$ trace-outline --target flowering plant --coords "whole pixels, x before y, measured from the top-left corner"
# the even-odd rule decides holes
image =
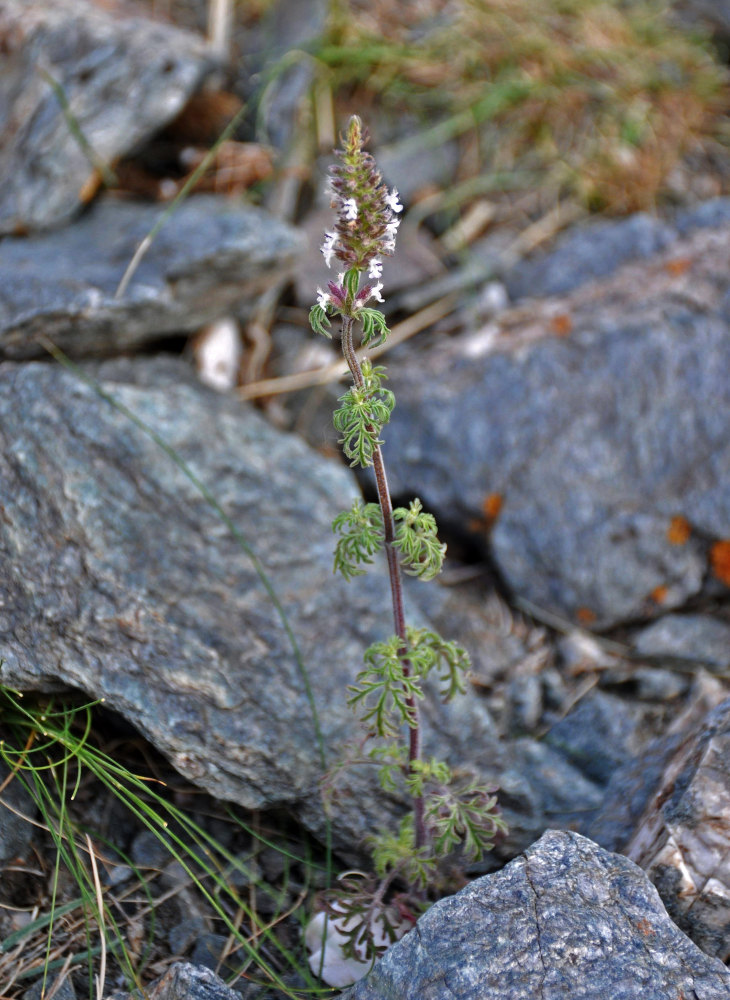
[[[354,341],[355,329],[360,330],[360,348],[384,343],[389,332],[384,314],[369,303],[382,301],[383,258],[394,254],[402,207],[397,190],[388,191],[371,155],[363,149],[367,137],[357,116],[352,118],[327,186],[337,221],[320,249],[329,268],[337,259],[345,268],[322,289],[309,315],[313,331],[330,338],[333,317],[340,318],[342,349],[352,380],[333,417],[343,450],[353,466],[373,467],[379,503],[358,502],[334,518],[335,545],[334,568],[347,580],[363,573],[378,551],[385,550],[393,609],[394,635],[387,641],[374,643],[365,653],[364,666],[349,688],[349,703],[356,709],[365,728],[366,759],[377,765],[383,790],[402,787],[411,798],[412,808],[397,832],[383,831],[372,842],[375,877],[372,891],[349,881],[329,904],[340,934],[345,934],[344,954],[350,959],[370,959],[396,938],[396,927],[390,927],[384,902],[387,889],[400,883],[399,914],[421,901],[440,860],[459,845],[467,858],[476,859],[493,845],[495,834],[506,827],[497,810],[494,793],[471,775],[458,774],[442,761],[422,758],[419,704],[424,698],[424,679],[436,673],[444,702],[463,692],[470,659],[464,649],[429,630],[411,628],[406,624],[401,571],[429,581],[440,572],[447,547],[438,541],[436,521],[415,498],[407,508],[393,508],[381,448],[383,427],[389,422],[395,402],[394,394],[384,386],[385,369],[358,355]],[[378,926],[382,937],[376,941],[369,929]]]

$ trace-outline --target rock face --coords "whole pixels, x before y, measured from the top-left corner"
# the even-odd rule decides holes
[[[292,260],[302,245],[296,232],[263,211],[211,195],[199,195],[185,201],[161,228],[121,298],[114,298],[116,290],[135,251],[160,217],[160,207],[105,198],[68,229],[27,238],[6,238],[0,257],[0,357],[19,359],[47,355],[36,339],[43,334],[72,356],[107,355],[137,347],[166,333],[191,331],[216,318],[241,298],[253,304],[256,294]]]
[[[56,226],[69,220],[88,196],[84,191],[94,187],[94,155],[109,165],[173,119],[213,66],[200,37],[144,18],[115,18],[95,4],[80,0],[2,0],[0,7],[0,34],[3,39],[3,71],[0,77],[0,234],[22,233]]]
[[[377,571],[347,586],[332,574],[332,516],[351,506],[356,490],[350,473],[338,463],[319,457],[296,437],[277,432],[250,408],[200,387],[182,362],[157,365],[146,361],[107,363],[97,370],[103,389],[153,427],[215,496],[232,521],[227,527],[180,469],[141,429],[76,377],[51,364],[6,364],[0,367],[0,641],[3,684],[22,689],[78,688],[104,699],[149,738],[183,774],[218,796],[250,808],[294,804],[314,830],[322,832],[323,818],[318,789],[321,766],[307,683],[311,683],[329,763],[337,759],[346,741],[357,735],[345,692],[370,642],[389,637],[392,622],[388,591]],[[498,747],[489,713],[474,698],[457,699],[449,707],[430,699],[424,714],[431,750],[492,776]],[[335,838],[349,848],[400,805],[396,799],[383,799],[371,769],[352,778],[354,791],[336,811]],[[285,626],[251,556],[236,545],[230,526],[244,535],[261,559],[288,619]],[[298,664],[286,626],[297,638],[308,682]]]
[[[497,874],[478,879],[456,895],[434,905],[405,938],[386,953],[366,979],[342,995],[344,1000],[455,1000],[521,1000],[538,997],[548,1000],[661,1000],[694,996],[709,1000],[726,1000],[730,995],[730,972],[718,961],[703,954],[670,920],[655,890],[641,870],[621,856],[609,854],[577,834],[547,832],[536,845]]]
[[[730,538],[730,386],[725,376],[730,360],[725,276],[730,265],[730,227],[697,230],[655,258],[626,265],[601,282],[590,282],[564,298],[539,300],[472,336],[440,344],[388,369],[399,406],[385,437],[391,485],[395,495],[417,494],[445,522],[482,531],[505,582],[517,594],[559,615],[598,626],[658,615],[701,593],[708,572],[707,541]]]
[[[706,716],[675,751],[666,765],[660,781],[631,841],[626,848],[627,855],[644,869],[656,886],[672,918],[704,951],[726,961],[730,955],[730,809],[730,700],[726,700]]]

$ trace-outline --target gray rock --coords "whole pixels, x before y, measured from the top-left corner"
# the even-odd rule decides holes
[[[189,963],[178,962],[173,964],[164,975],[145,991],[146,1000],[241,1000],[241,994],[228,987],[211,969]]]
[[[262,211],[221,197],[200,195],[183,202],[160,230],[122,297],[116,300],[115,291],[139,244],[159,219],[161,207],[108,198],[101,200],[84,217],[65,230],[24,239],[8,238],[0,248],[0,357],[22,359],[46,355],[37,338],[46,336],[71,355],[108,355],[136,347],[167,334],[195,330],[241,300],[250,308],[252,299],[291,262],[301,245],[295,231]]]
[[[545,610],[595,626],[656,616],[701,593],[707,570],[706,539],[730,537],[730,385],[724,375],[730,364],[730,340],[723,299],[730,259],[730,229],[700,230],[673,245],[670,253],[626,266],[605,282],[586,285],[566,298],[544,300],[501,320],[486,339],[480,334],[437,344],[391,364],[389,374],[399,407],[384,436],[392,490],[397,496],[419,495],[444,525],[450,521],[459,529],[484,522],[484,537],[509,589]],[[484,511],[494,493],[502,497],[502,509],[490,532]],[[673,532],[676,517],[686,517],[688,533]]]
[[[47,981],[42,977],[23,993],[23,1000],[43,1000],[44,997],[50,994],[57,1000],[76,1000],[77,995],[72,982],[70,976],[64,974],[63,979],[59,976]]]
[[[701,664],[709,670],[719,672],[730,669],[730,625],[708,615],[688,614],[669,614],[635,634],[633,647],[634,653],[638,656],[665,661]]]
[[[644,869],[656,886],[672,918],[704,951],[725,961],[730,957],[730,818],[727,805],[730,791],[730,704],[730,698],[711,711],[679,746],[667,762],[659,783],[626,849],[627,855]]]
[[[0,585],[3,614],[0,625],[4,683],[47,691],[70,686],[101,696],[159,748],[182,774],[217,796],[251,809],[286,805],[316,835],[324,838],[325,820],[318,788],[321,767],[306,686],[280,618],[250,560],[183,473],[138,427],[76,377],[50,364],[4,364],[0,371],[0,564],[8,567]],[[121,359],[92,367],[105,391],[153,426],[207,485],[257,553],[284,608],[306,665],[330,764],[359,736],[345,693],[369,644],[390,634],[391,613],[383,566],[345,586],[332,573],[332,516],[352,503],[356,491],[350,471],[313,453],[299,438],[278,432],[244,404],[204,389],[182,362]],[[425,752],[476,770],[488,783],[498,785],[510,833],[494,856],[511,858],[550,825],[569,825],[598,809],[603,792],[555,750],[527,738],[503,745],[485,703],[474,693],[444,706],[437,697],[424,702]],[[357,857],[365,835],[405,809],[402,797],[382,794],[371,767],[349,769],[333,806],[334,843],[348,857]],[[432,586],[420,583],[409,590],[409,621],[426,624],[417,593],[434,593],[425,604],[446,631],[445,610]],[[158,845],[139,837],[134,846],[134,859],[157,866]],[[475,606],[462,600],[462,619],[478,637]],[[504,644],[506,665],[519,653],[520,643]],[[478,662],[491,671],[494,651]],[[487,642],[494,626],[487,620],[481,632]]]
[[[709,199],[679,212],[674,220],[674,224],[678,232],[684,236],[699,228],[715,228],[726,227],[730,222],[730,197],[718,197]]]
[[[638,213],[625,219],[602,221],[577,226],[560,237],[550,249],[530,257],[514,266],[504,277],[510,298],[514,301],[527,297],[535,298],[565,294],[592,280],[607,277],[628,261],[651,257],[668,248],[676,238],[676,232],[670,225],[644,213]]]
[[[70,220],[88,195],[81,194],[95,172],[93,165],[68,120],[50,81],[39,70],[40,66],[58,84],[86,143],[107,165],[134,148],[173,119],[213,67],[202,38],[147,18],[117,18],[87,0],[4,0],[0,6],[0,33],[4,40],[3,71],[0,77],[0,234],[20,233],[53,227]]]
[[[72,686],[102,697],[150,739],[182,773],[217,796],[251,808],[290,805],[321,832],[324,823],[318,788],[321,767],[306,683],[281,620],[249,557],[185,475],[137,426],[73,375],[49,364],[0,365],[0,543],[3,677],[11,687],[51,690]],[[385,577],[376,571],[347,586],[332,574],[332,517],[357,495],[351,473],[336,462],[321,459],[296,437],[277,432],[249,407],[201,388],[182,363],[161,365],[158,388],[130,384],[129,374],[142,366],[148,377],[154,363],[101,365],[99,373],[106,391],[154,427],[208,487],[260,557],[299,644],[319,713],[328,760],[333,762],[357,732],[345,695],[367,645],[390,634],[392,617]],[[493,781],[497,742],[487,710],[474,698],[462,698],[447,707],[430,700],[423,713],[429,751],[475,767]],[[370,768],[336,810],[335,839],[351,849],[374,824],[403,807],[397,799],[383,799]]]
[[[608,853],[576,834],[547,832],[539,842],[497,874],[477,880],[456,895],[437,903],[420,919],[415,929],[389,950],[365,979],[341,995],[344,1000],[481,1000],[525,1000],[536,997],[548,1000],[668,1000],[680,997],[725,1000],[730,996],[730,972],[717,960],[704,955],[670,920],[655,890],[640,869],[622,857]]]
[[[622,699],[601,691],[593,691],[579,702],[575,708],[552,726],[544,740],[575,766],[590,780],[600,785],[607,785],[616,769],[634,758],[647,739],[642,739],[641,706],[634,708]]]
[[[226,935],[207,933],[199,937],[195,944],[191,958],[193,964],[207,968],[215,972],[219,972],[227,976],[233,971],[229,964],[223,962],[223,958],[229,939]]]
[[[33,832],[32,824],[37,814],[37,807],[29,793],[21,784],[19,778],[15,775],[0,793],[0,863],[9,861],[14,858],[24,858],[29,847]],[[10,773],[6,765],[0,761],[0,785],[5,782]],[[0,729],[0,739],[3,734]]]
[[[407,203],[424,190],[445,187],[452,183],[459,163],[459,147],[456,141],[450,140],[433,145],[425,143],[420,127],[416,133],[386,145],[380,146],[377,153],[378,167],[389,185],[397,187],[402,200]]]
[[[674,0],[672,6],[678,13],[685,26],[709,28],[720,40],[727,40],[730,36],[730,4],[725,0]]]
[[[291,58],[291,53],[302,53],[317,43],[325,28],[329,7],[325,0],[277,0],[267,6],[258,29],[255,49],[248,40],[246,65],[249,75],[252,69],[256,75],[252,79],[257,83],[265,82],[265,87],[257,113],[258,121],[267,141],[278,149],[286,149],[291,142],[301,114],[301,103],[311,87],[314,72],[312,60]]]
[[[673,756],[696,732],[708,713],[726,697],[726,689],[714,678],[707,674],[700,672],[696,678],[681,712],[671,723],[664,733],[654,739],[632,760],[619,767],[612,776],[599,811],[583,831],[607,850],[625,852],[627,845],[635,834],[641,819],[661,782],[663,774]]]

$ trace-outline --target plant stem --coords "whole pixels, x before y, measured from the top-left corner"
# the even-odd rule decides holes
[[[381,447],[377,444],[373,451],[373,465],[379,502],[383,521],[385,548],[390,582],[395,634],[402,640],[404,652],[407,643],[402,581],[398,555],[394,545],[395,533],[392,504]],[[362,370],[353,343],[352,331],[354,322],[352,317],[344,316],[342,327],[342,351],[356,387],[362,389],[364,385]],[[421,746],[420,715],[417,703],[413,696],[407,696],[406,702],[415,724],[409,728],[409,764],[411,768],[421,758]],[[424,814],[423,795],[414,797],[414,836],[416,849],[425,845],[427,841]],[[410,663],[404,657],[403,670],[406,677],[410,676]]]

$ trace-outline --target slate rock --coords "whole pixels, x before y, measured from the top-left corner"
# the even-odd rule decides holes
[[[71,686],[102,698],[156,745],[181,773],[216,796],[252,808],[288,805],[321,833],[324,823],[318,784],[321,773],[317,736],[305,681],[284,625],[251,560],[188,478],[139,427],[73,375],[52,364],[6,364],[0,367],[0,536],[2,682],[21,689],[57,690]],[[351,505],[357,493],[350,470],[311,451],[299,438],[276,431],[250,407],[201,387],[183,363],[141,361],[97,366],[103,388],[161,435],[213,494],[262,561],[300,649],[319,714],[328,761],[333,763],[358,732],[345,695],[368,644],[391,635],[392,615],[384,574],[377,570],[347,587],[332,573],[332,516]],[[444,707],[436,697],[423,706],[427,750],[491,776],[498,743],[489,714],[476,698],[461,698]],[[335,811],[335,842],[352,849],[373,827],[404,808],[401,799],[383,798],[370,767]],[[139,368],[148,382],[155,370],[160,384],[137,386],[130,380]]]
[[[653,886],[639,868],[620,855],[612,855],[577,834],[549,831],[533,847],[498,873],[476,880],[456,895],[433,905],[410,933],[388,951],[365,979],[341,995],[344,1000],[481,1000],[524,1000],[535,997],[553,1000],[673,1000],[683,996],[714,1000],[730,998],[730,972],[717,960],[704,955],[670,920]]]
[[[683,707],[664,732],[645,745],[638,755],[618,768],[611,777],[600,808],[587,827],[581,830],[606,849],[624,853],[660,784],[667,766],[680,747],[693,737],[709,712],[725,699],[728,691],[715,677],[700,671],[694,680]]]
[[[666,764],[658,786],[637,826],[636,832],[626,848],[627,855],[643,868],[656,886],[672,919],[707,953],[726,961],[730,956],[730,758],[730,699],[726,699],[706,716],[696,730],[679,746]]]
[[[41,1000],[53,990],[52,996],[60,1000],[77,1000],[77,995],[72,981],[70,975],[63,975],[63,977],[59,976],[47,981],[43,976],[28,989],[22,995],[23,1000]]]
[[[702,664],[708,670],[717,672],[728,671],[730,667],[730,624],[708,615],[694,614],[669,614],[641,630],[634,636],[633,649],[635,655],[662,662]]]
[[[545,737],[545,742],[558,751],[590,780],[600,785],[607,785],[616,769],[634,758],[643,744],[640,720],[641,708],[635,710],[621,698],[601,691],[593,691],[579,702],[573,710],[553,724]]]
[[[645,213],[637,213],[625,219],[600,221],[575,226],[560,237],[550,249],[531,256],[515,265],[505,276],[505,282],[510,298],[514,301],[527,297],[532,298],[563,295],[590,281],[611,275],[623,264],[632,260],[651,257],[668,248],[676,238],[676,232],[671,225]]]
[[[241,1000],[241,994],[228,987],[211,969],[185,962],[175,962],[162,977],[145,990],[146,1000]],[[135,994],[129,994],[129,1000],[136,1000]]]
[[[536,301],[528,309],[505,314],[487,331],[410,350],[389,366],[390,384],[399,406],[384,435],[391,488],[396,496],[418,495],[443,525],[479,530],[509,590],[545,610],[596,627],[660,615],[701,593],[708,568],[705,540],[730,538],[730,382],[724,377],[730,363],[730,340],[724,296],[730,260],[730,228],[698,230],[655,258],[626,265],[604,282],[590,283],[563,298]],[[502,504],[495,522],[487,516],[495,496]]]
[[[44,335],[70,355],[108,355],[135,348],[166,334],[192,331],[218,317],[239,300],[250,309],[254,297],[294,259],[301,246],[297,232],[261,210],[213,195],[198,195],[182,203],[158,233],[123,295],[118,300],[114,294],[136,249],[160,217],[161,207],[105,197],[69,229],[27,238],[7,238],[0,246],[0,357],[19,359],[46,356],[37,338]]]
[[[86,0],[4,0],[0,6],[0,34],[4,40],[3,71],[0,77],[0,234],[30,232],[57,226],[68,221],[88,198],[83,189],[93,183],[94,167],[75,130],[80,132],[97,157],[109,164],[136,147],[174,118],[213,68],[203,38],[143,17],[118,18]],[[76,124],[71,127],[49,77],[59,86]]]

